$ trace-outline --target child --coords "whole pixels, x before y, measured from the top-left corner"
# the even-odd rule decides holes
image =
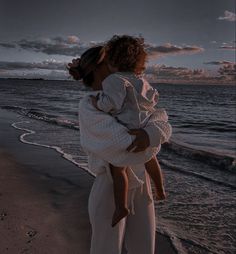
[[[129,129],[139,128],[143,128],[147,122],[151,114],[156,110],[154,107],[156,106],[158,99],[158,92],[150,86],[150,84],[143,78],[139,77],[133,73],[129,72],[117,72],[119,73],[112,74],[102,82],[103,90],[97,97],[91,95],[93,105],[99,110],[109,113],[115,117],[118,121]],[[127,200],[128,180],[126,172],[126,167],[117,167],[110,164],[111,171],[114,185],[114,193],[116,209],[113,216],[112,223],[113,227],[123,218],[129,214],[129,210],[127,206]],[[154,183],[156,191],[156,196],[159,201],[165,199],[165,194],[160,166],[155,156],[153,156],[150,160],[145,163],[145,167]]]

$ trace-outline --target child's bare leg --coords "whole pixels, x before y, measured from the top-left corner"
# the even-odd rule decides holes
[[[150,176],[154,183],[156,191],[156,194],[157,200],[162,200],[166,198],[165,190],[164,189],[163,178],[160,165],[156,157],[154,156],[152,159],[145,163],[145,167]]]
[[[126,169],[126,167],[116,167],[110,164],[110,168],[113,180],[114,197],[116,209],[113,215],[112,222],[112,227],[114,227],[121,219],[125,217],[129,214],[129,210],[127,206],[128,186],[128,179]]]

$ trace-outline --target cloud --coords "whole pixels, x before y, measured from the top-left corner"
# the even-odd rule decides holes
[[[72,79],[67,70],[66,67],[67,62],[57,61],[54,59],[51,59],[40,62],[10,62],[0,61],[0,77],[8,77],[13,78],[11,77],[24,78],[35,78],[54,79],[56,80],[61,79],[63,80],[68,79]]]
[[[72,79],[70,75],[68,73],[61,71],[51,70],[53,71],[51,71],[48,73],[46,78],[49,79],[56,80],[60,79],[63,80],[68,79]],[[44,77],[45,79],[45,74]]]
[[[234,50],[232,51],[236,50],[236,47],[232,45],[223,45],[219,47],[221,48],[219,49],[232,50]]]
[[[5,72],[5,73],[0,71],[0,78],[15,78],[34,79],[38,79],[40,78],[48,80],[63,80],[70,79],[72,78],[63,71],[50,71],[48,70],[43,72],[33,71],[25,71],[21,72],[17,71],[11,72]]]
[[[229,80],[236,81],[236,64],[235,62],[225,61],[214,61],[210,62],[206,62],[205,64],[220,65],[220,67],[217,72],[221,75],[220,76],[226,80]]]
[[[224,16],[222,16],[218,17],[218,20],[224,20],[232,22],[236,21],[236,14],[232,12],[225,10],[224,12]]]
[[[75,56],[80,55],[89,47],[96,45],[100,45],[102,43],[96,42],[98,43],[93,42],[89,43],[82,43],[78,37],[73,35],[65,37],[58,36],[53,38],[41,38],[33,40],[26,39],[22,39],[18,41],[16,41],[12,43],[0,43],[0,46],[7,48],[17,48],[31,51],[44,53],[50,55],[56,55]]]
[[[225,78],[231,79],[236,81],[236,64],[234,63],[228,63],[230,64],[226,64],[219,68],[218,73],[222,76],[227,77]]]
[[[188,45],[180,46],[174,45],[170,43],[165,43],[167,44],[161,45],[159,46],[150,44],[146,44],[146,49],[150,57],[157,57],[167,55],[175,55],[190,54],[194,54],[199,53],[204,51],[205,50],[201,47],[194,45]]]
[[[152,82],[163,83],[170,83],[193,84],[234,84],[235,79],[233,75],[233,70],[235,73],[235,64],[233,68],[232,65],[226,67],[224,66],[219,69],[217,75],[212,76],[207,70],[203,69],[191,69],[184,67],[177,67],[162,65],[153,65],[148,67],[147,68],[145,74],[147,78]]]
[[[204,69],[192,69],[194,70],[184,67],[177,67],[162,65],[154,65],[147,67],[147,68],[145,73],[150,74],[155,74],[158,76],[156,77],[162,78],[166,77],[178,79],[189,79],[195,77],[204,77],[208,74],[206,74]]]
[[[235,64],[233,62],[222,60],[224,61],[216,61],[204,62],[204,64],[215,65],[220,65],[231,64]]]
[[[220,45],[219,49],[226,50],[231,50],[235,51],[236,49],[236,42],[234,41],[230,41],[232,42],[223,42],[221,46]]]
[[[60,62],[53,60],[46,60],[42,62],[8,62],[0,61],[0,70],[9,70],[31,70],[35,69],[50,70],[66,70],[66,63],[64,62]]]
[[[76,56],[81,55],[85,50],[91,47],[104,44],[104,42],[91,41],[87,43],[82,43],[77,36],[71,35],[72,36],[63,37],[59,36],[52,38],[43,38],[32,40],[26,39],[22,39],[18,41],[12,43],[0,42],[0,46],[7,48],[17,48],[31,51],[44,53],[50,55],[55,55]],[[205,49],[194,45],[186,45],[180,46],[174,45],[170,43],[165,44],[160,46],[152,44],[146,44],[145,46],[148,53],[150,57],[157,57],[167,55],[194,54],[201,52]]]
[[[213,76],[209,74],[208,70],[202,69],[192,69],[185,67],[178,67],[162,65],[152,65],[147,67],[145,73],[146,78],[151,82],[160,83],[170,83],[174,84],[178,83],[185,84],[235,84],[236,64],[226,61],[213,62],[209,62],[206,64],[213,64],[220,65],[217,74]],[[35,63],[11,62],[0,62],[0,77],[36,78],[53,79],[55,80],[60,79],[64,80],[71,79],[70,75],[68,73],[65,69],[65,63],[52,60],[49,60],[41,62]]]
[[[3,43],[0,42],[0,46],[7,48],[15,48],[15,44],[11,43],[5,43],[1,42]]]
[[[73,56],[80,55],[84,50],[84,45],[80,43],[78,37],[74,36],[69,36],[66,38],[61,37],[57,37],[50,39],[45,39],[29,40],[23,39],[17,42],[16,43],[16,44],[19,48],[27,50],[31,50],[37,52],[45,53],[49,55],[60,55]]]
[[[80,40],[79,39],[77,36],[71,35],[73,36],[68,36],[67,41],[68,39],[68,43],[72,44],[76,44],[77,43],[78,44]]]

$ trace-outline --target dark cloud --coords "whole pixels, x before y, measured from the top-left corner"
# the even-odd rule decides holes
[[[228,50],[234,50],[232,51],[236,50],[236,42],[234,41],[230,42],[223,42],[221,46],[218,48],[225,50],[223,49]]]
[[[218,70],[218,75],[213,76],[209,74],[207,70],[203,69],[192,69],[184,67],[177,67],[162,65],[154,65],[146,67],[145,75],[147,79],[151,82],[166,83],[201,84],[228,84],[235,83],[236,68],[236,64],[225,61]],[[35,63],[13,62],[0,62],[0,77],[15,77],[34,78],[57,79],[72,79],[68,73],[65,68],[65,63],[51,60]]]
[[[15,44],[11,43],[5,43],[1,42],[3,43],[0,42],[0,46],[7,48],[14,48],[17,46]]]
[[[42,73],[43,72],[33,71],[26,71],[22,72],[16,71],[12,72],[8,72],[4,71],[3,73],[0,69],[0,79],[1,77],[6,78],[21,78],[32,79],[36,79],[40,78],[50,80],[66,80],[71,79],[69,80],[73,79],[66,73],[64,71],[46,70]]]
[[[85,49],[85,47],[79,40],[76,36],[70,36],[66,38],[60,37],[56,37],[51,39],[47,38],[46,39],[30,40],[23,39],[17,42],[16,41],[16,45],[22,49],[29,50],[31,50],[37,52],[45,53],[49,55],[60,55],[73,56],[80,55]]]
[[[204,64],[215,65],[220,65],[231,64],[235,64],[233,62],[222,60],[224,61],[216,61],[204,62]]]
[[[178,79],[190,79],[194,77],[202,77],[207,75],[203,69],[192,69],[194,70],[184,67],[175,67],[163,65],[155,65],[147,68],[146,71],[147,74],[156,74],[157,77],[166,77]]]
[[[219,68],[218,73],[222,76],[228,79],[232,79],[232,80],[236,81],[236,64],[234,63],[229,63],[231,64],[226,64]]]
[[[7,48],[18,48],[31,51],[44,53],[50,55],[56,55],[75,56],[80,55],[89,47],[96,45],[100,45],[102,43],[96,42],[91,42],[86,44],[81,42],[77,36],[72,35],[64,38],[65,37],[60,37],[60,36],[52,38],[42,38],[34,40],[22,39],[13,43],[0,43],[0,46]]]
[[[71,78],[66,68],[67,63],[54,60],[45,60],[47,61],[37,62],[8,62],[0,61],[0,77],[8,77],[29,78],[40,78],[57,80],[58,79],[71,79]]]
[[[7,48],[18,48],[26,50],[32,50],[30,51],[45,53],[49,55],[61,55],[72,56],[81,55],[84,51],[90,47],[98,45],[101,45],[105,42],[100,42],[92,41],[88,43],[82,43],[77,36],[71,36],[65,37],[44,38],[33,40],[24,39],[17,41],[13,43],[0,43],[0,46]],[[147,44],[145,46],[148,53],[151,57],[161,56],[166,55],[193,54],[198,53],[203,51],[204,49],[195,45],[191,46],[188,45],[182,46],[173,45],[167,42],[166,44],[158,46],[157,45]]]
[[[236,47],[232,45],[224,45],[226,46],[222,45],[224,46],[220,46],[220,49],[232,50],[236,50]]]
[[[66,63],[62,62],[58,62],[54,60],[45,60],[47,61],[39,62],[32,62],[34,63],[26,62],[5,62],[1,61],[0,64],[0,69],[1,71],[6,70],[31,70],[35,69],[50,70],[66,70]]]
[[[146,44],[146,49],[150,56],[152,57],[156,57],[166,55],[172,55],[193,54],[201,52],[205,50],[201,47],[193,45],[188,45],[180,46],[174,45],[170,43],[165,43],[167,44],[161,45],[160,46],[154,45]]]
[[[197,83],[202,84],[222,84],[226,83],[229,84],[234,83],[233,73],[235,73],[235,65],[229,64],[229,67],[223,66],[218,71],[219,75],[211,76],[206,69],[191,69],[184,67],[177,67],[162,65],[157,65],[149,66],[146,70],[145,74],[148,79],[153,82],[166,83],[176,83],[193,84]]]

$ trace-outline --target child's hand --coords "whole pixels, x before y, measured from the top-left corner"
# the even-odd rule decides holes
[[[99,94],[97,95],[98,96],[90,95],[92,103],[92,104],[95,108],[99,110],[99,108],[97,106],[97,102]]]

